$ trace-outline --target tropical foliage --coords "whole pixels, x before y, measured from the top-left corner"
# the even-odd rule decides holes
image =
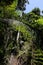
[[[9,0],[11,1],[8,0],[4,1],[6,0],[1,0],[0,3],[0,65],[7,65],[9,57],[11,57],[11,53],[12,54],[17,58],[18,61],[19,59],[20,64],[23,65],[43,65],[43,16],[41,15],[40,14],[40,9],[38,8],[34,8],[31,12],[27,13],[27,14],[23,12],[26,8],[25,5],[27,3],[29,3],[28,0]],[[17,41],[17,35],[19,35],[18,43]],[[22,16],[20,16],[21,14],[22,11]],[[22,45],[21,43],[22,41]],[[22,60],[20,59],[22,58]],[[20,61],[21,60],[21,63]]]

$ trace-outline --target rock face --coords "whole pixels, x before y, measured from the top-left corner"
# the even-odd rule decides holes
[[[8,65],[18,65],[18,60],[17,62],[16,56],[15,58],[12,54],[8,62]]]
[[[22,65],[21,60],[23,58],[18,58],[17,60],[17,56],[16,58],[12,53],[10,57],[7,65]]]
[[[27,57],[26,54],[23,58],[23,56],[18,57],[18,58],[12,54],[11,53],[10,59],[9,57],[8,64],[6,65],[27,65]]]
[[[29,49],[28,43],[27,40],[25,42],[24,37],[22,37],[23,36],[23,34],[21,34],[21,37],[20,37],[20,43],[19,43],[19,46],[17,45],[17,42],[19,37],[19,34],[17,35],[18,31],[15,30],[15,27],[14,30],[12,28],[9,27],[9,25],[13,24],[18,26],[20,25],[20,26],[22,25],[22,26],[25,26],[25,24],[22,23],[22,22],[19,22],[20,21],[12,20],[12,19],[4,19],[2,22],[2,23],[4,23],[4,26],[3,27],[5,28],[4,33],[1,37],[3,36],[4,37],[4,40],[3,41],[4,41],[5,45],[4,45],[5,53],[6,56],[5,56],[5,63],[7,63],[6,60],[8,55],[10,57],[8,58],[8,64],[5,65],[27,65],[27,60],[28,60],[27,54],[26,53],[28,53],[28,49]],[[20,29],[22,30],[26,28]],[[24,32],[20,32],[20,33],[24,33]],[[16,53],[17,53],[17,56],[16,56]],[[4,27],[6,25],[6,27]],[[26,33],[27,30],[25,32]],[[23,43],[25,43],[24,45]],[[20,48],[18,49],[18,47]],[[12,53],[14,53],[13,55]],[[7,24],[9,24],[7,25]],[[21,48],[22,47],[22,49]],[[6,23],[6,24],[5,23]],[[30,43],[30,42],[29,42]],[[16,57],[15,57],[16,56]]]

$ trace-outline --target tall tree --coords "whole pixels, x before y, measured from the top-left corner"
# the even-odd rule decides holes
[[[19,0],[9,0],[11,1],[8,0],[4,1],[6,0],[1,0],[0,3],[0,17],[3,18],[10,18],[14,16],[16,8],[18,1]]]
[[[26,3],[30,4],[29,3],[29,1],[27,0],[18,0],[18,3],[17,8],[23,11],[24,10],[26,9]]]
[[[40,15],[40,9],[39,8],[35,8],[31,11],[37,15]]]
[[[0,0],[0,6],[2,6],[7,5],[5,6],[12,4],[14,0]]]

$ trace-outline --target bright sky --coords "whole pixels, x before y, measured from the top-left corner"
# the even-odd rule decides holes
[[[28,13],[29,12],[36,7],[40,8],[41,12],[43,9],[43,0],[29,0],[29,5],[26,4],[26,11],[24,12]]]

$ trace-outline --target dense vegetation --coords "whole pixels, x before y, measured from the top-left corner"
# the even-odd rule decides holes
[[[0,65],[7,65],[8,64],[8,60],[12,53],[15,57],[16,55],[17,60],[18,58],[22,58],[22,60],[20,59],[21,60],[20,64],[23,65],[43,65],[43,16],[41,15],[40,14],[40,9],[38,8],[34,8],[31,12],[26,14],[27,13],[22,12],[27,8],[25,8],[25,3],[29,3],[28,0],[9,0],[11,1],[8,0],[4,1],[6,0],[1,0],[0,3]],[[18,41],[17,38],[18,33],[20,34],[19,37]],[[22,16],[20,16],[21,14],[22,13]],[[22,45],[21,43],[22,41]]]

